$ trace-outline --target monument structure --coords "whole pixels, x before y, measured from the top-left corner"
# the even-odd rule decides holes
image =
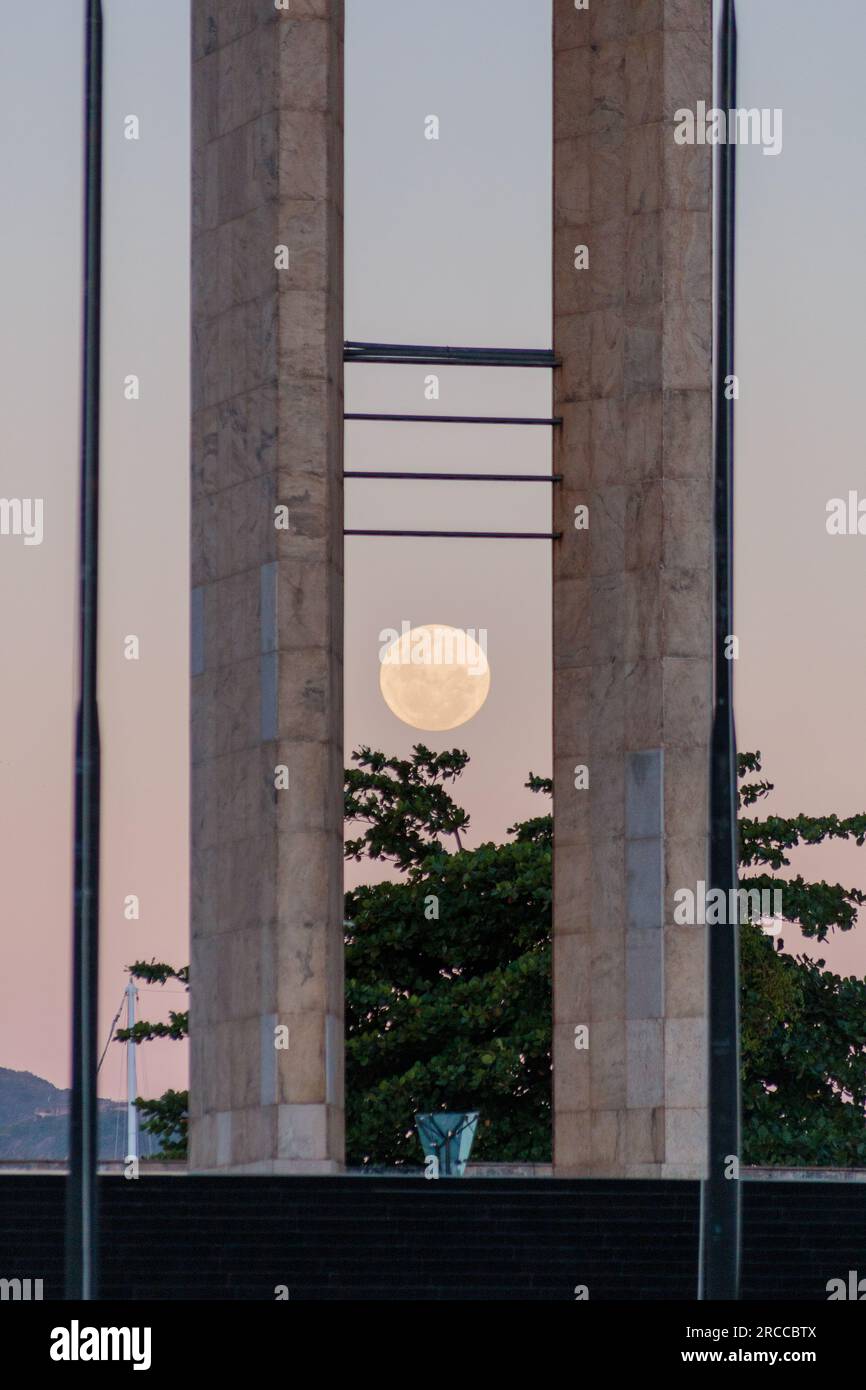
[[[711,148],[674,143],[674,112],[712,99],[712,7],[699,0],[553,0],[554,136],[554,370],[556,501],[554,556],[554,1170],[566,1175],[698,1177],[706,1147],[706,928],[673,924],[673,891],[705,881],[712,633],[711,362]],[[192,847],[191,1168],[240,1172],[337,1172],[343,1160],[342,973],[342,180],[343,0],[193,0]]]

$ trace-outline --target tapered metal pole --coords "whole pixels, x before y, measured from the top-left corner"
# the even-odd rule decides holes
[[[716,269],[715,546],[714,711],[711,743],[709,884],[723,891],[729,908],[736,902],[737,871],[737,761],[733,706],[733,662],[728,640],[733,634],[734,290],[735,215],[735,146],[729,126],[726,142],[718,147]],[[739,956],[737,912],[728,910],[722,923],[708,926],[709,1062],[708,1175],[702,1186],[699,1297],[708,1300],[736,1300],[739,1296],[741,1221],[739,1167],[741,1159],[739,1024]],[[723,0],[721,20],[719,103],[727,113],[736,109],[737,36],[734,0]]]
[[[97,1070],[100,794],[100,748],[97,701],[97,621],[100,380],[101,184],[102,180],[102,9],[100,0],[86,0],[84,303],[79,563],[79,694],[76,727],[72,1044],[72,1088],[66,1234],[66,1298],[89,1301],[98,1297],[97,1165],[98,1161]]]

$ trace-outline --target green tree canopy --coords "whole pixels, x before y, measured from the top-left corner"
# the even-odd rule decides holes
[[[419,744],[407,760],[360,748],[346,774],[346,820],[365,828],[346,844],[346,858],[392,862],[400,877],[346,893],[347,1158],[351,1164],[421,1164],[414,1114],[439,1108],[480,1110],[482,1118],[473,1155],[479,1159],[542,1161],[550,1157],[551,945],[551,886],[552,818],[548,813],[510,826],[507,842],[464,849],[461,837],[471,823],[450,792],[470,759],[461,749],[435,755]],[[741,924],[741,1034],[745,1162],[751,1164],[866,1166],[866,980],[828,972],[825,962],[778,951],[757,922]],[[754,809],[774,788],[762,775],[761,753],[744,753],[739,760],[741,886],[782,891],[783,917],[819,942],[853,927],[866,895],[857,889],[786,875],[791,850],[833,839],[866,841],[866,816],[756,816]],[[140,1101],[148,1131],[160,1137],[165,1153],[185,1153],[187,1092],[168,1091],[160,1100]],[[170,1012],[168,1023],[137,1023],[135,1040],[186,1036],[189,1014]],[[188,982],[188,971],[153,962],[135,962],[130,974],[149,983]],[[527,787],[550,794],[551,780],[530,775]]]
[[[843,978],[826,969],[826,962],[779,952],[756,924],[744,924],[741,930],[742,1019],[741,1030],[745,1163],[766,1165],[866,1166],[866,981],[857,977]],[[813,846],[829,839],[847,839],[862,847],[866,834],[866,816],[769,816],[762,819],[739,815],[741,869],[761,869],[741,876],[743,886],[781,890],[784,919],[799,925],[804,935],[824,943],[832,930],[850,931],[866,896],[857,888],[777,875],[791,866],[787,852],[799,846]],[[746,779],[762,772],[761,753],[740,755],[740,809],[753,807],[773,790],[772,782]]]
[[[420,807],[444,759],[451,778],[467,764],[465,752],[442,755],[435,766],[427,749],[417,746],[410,761],[388,766],[405,780],[406,794],[391,790],[382,807],[367,800],[367,778],[378,789],[378,756],[362,750],[366,772],[353,772],[347,796],[347,818],[361,797],[369,823],[370,858],[389,856],[405,870],[404,880],[359,887],[347,893],[346,990],[347,1144],[349,1163],[420,1163],[421,1151],[414,1129],[414,1114],[437,1109],[480,1109],[481,1121],[473,1155],[479,1158],[544,1160],[550,1157],[550,1029],[551,817],[511,827],[512,841],[447,852],[419,824],[411,846],[392,808],[410,799]],[[437,826],[469,827],[469,818],[437,787]],[[349,842],[346,856],[357,857],[356,842]]]

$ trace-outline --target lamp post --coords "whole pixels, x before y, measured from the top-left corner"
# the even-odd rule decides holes
[[[71,1122],[66,1221],[66,1298],[72,1300],[95,1300],[98,1284],[97,1169],[98,1165],[97,1052],[100,797],[100,749],[97,700],[97,650],[101,229],[102,137],[102,9],[100,0],[87,0],[85,39],[85,213],[79,575],[79,687],[76,723]]]
[[[720,144],[717,189],[716,275],[715,489],[714,504],[715,554],[714,699],[711,743],[709,881],[712,889],[722,889],[731,920],[708,926],[709,1064],[708,1126],[708,1174],[702,1185],[699,1297],[706,1300],[736,1300],[739,1296],[741,1211],[739,1174],[740,1152],[739,966],[737,889],[737,761],[733,706],[733,669],[728,640],[733,634],[733,480],[734,426],[732,381],[734,361],[735,146],[728,123],[726,143]],[[736,109],[736,21],[734,0],[721,0],[719,99],[726,113]]]

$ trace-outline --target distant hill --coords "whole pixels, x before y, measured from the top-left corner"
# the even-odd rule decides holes
[[[33,1074],[0,1067],[0,1160],[63,1159],[68,1157],[70,1090],[57,1088],[49,1082]],[[124,1102],[99,1100],[99,1154],[102,1159],[124,1158],[126,1147],[126,1107]],[[152,1136],[141,1134],[141,1156],[152,1156],[158,1146]]]

